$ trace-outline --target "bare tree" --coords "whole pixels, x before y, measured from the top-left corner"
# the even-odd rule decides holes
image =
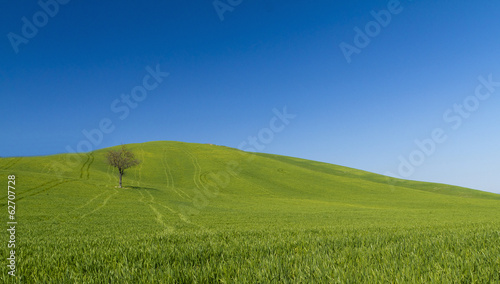
[[[122,176],[124,175],[124,171],[129,168],[140,164],[140,160],[136,159],[134,153],[130,152],[123,144],[120,150],[109,150],[106,155],[108,164],[118,169],[119,173],[119,187],[122,188]]]

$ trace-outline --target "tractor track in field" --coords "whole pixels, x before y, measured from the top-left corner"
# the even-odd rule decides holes
[[[99,198],[101,196],[105,194],[110,193],[110,190],[108,190],[100,193],[93,197],[85,203],[84,204],[79,206],[72,210],[67,213],[61,214],[59,214],[53,218],[52,217],[52,221],[56,220],[57,219],[61,219],[61,221],[66,222],[66,220],[59,218],[63,215],[69,215],[89,205],[95,200]]]
[[[163,157],[162,162],[164,168],[164,172],[166,176],[167,184],[167,188],[172,188],[174,187],[174,183],[170,168],[166,159],[167,153],[166,155],[167,149],[164,149],[163,153]]]
[[[153,195],[146,189],[145,188],[145,192],[149,195],[150,199],[148,202],[153,203],[155,203],[154,199],[155,201],[155,199]]]
[[[93,153],[89,153],[91,154],[87,154],[87,158],[86,160],[83,164],[80,170],[80,179],[83,179],[85,176],[88,180],[90,176],[90,172],[89,170],[91,165],[94,161],[95,158],[94,157]]]
[[[38,188],[45,186],[48,184],[53,183],[59,181],[58,179],[54,179],[54,180],[49,181],[41,184],[37,186],[31,188],[24,191],[23,193],[26,193]]]
[[[93,163],[95,159],[94,154],[92,153],[90,153],[91,160],[89,162],[87,166],[86,173],[87,171],[87,175],[86,178],[89,179],[90,177],[90,168]]]
[[[46,174],[50,174],[51,170],[52,169],[51,164],[45,164],[42,170],[42,173]]]
[[[63,181],[57,180],[52,180],[41,185],[27,190],[21,193],[16,196],[16,201],[19,201],[27,197],[29,197],[41,194],[58,186],[71,182],[75,182],[75,180],[67,180]],[[32,192],[32,191],[37,189],[41,189],[40,190],[33,193]],[[2,207],[6,205],[7,204],[0,204],[0,207]]]
[[[178,214],[178,212],[174,210],[170,207],[160,203],[156,202],[154,203],[168,210],[172,213],[174,214]]]
[[[208,191],[208,190],[203,183],[201,179],[202,171],[201,167],[197,158],[190,152],[189,151],[185,151],[187,155],[189,155],[192,161],[193,165],[195,169],[195,172],[193,176],[193,180],[196,187],[204,192]]]
[[[169,165],[167,161],[167,149],[164,149],[163,154],[162,160],[162,164],[164,168],[164,172],[167,182],[167,189],[170,189],[174,191],[179,197],[184,198],[190,199],[190,197],[188,194],[181,190],[177,190],[175,187],[173,176]]]
[[[115,189],[114,188],[114,192],[107,196],[103,201],[103,203],[95,208],[90,212],[82,215],[81,214],[80,219],[86,218],[85,217],[94,213],[100,210],[106,206],[108,202],[114,195],[118,194],[119,191]]]
[[[62,181],[55,184],[51,185],[48,187],[40,191],[23,196],[22,197],[17,199],[18,200],[22,199],[21,198],[33,196],[43,193],[60,185],[65,184],[71,182],[75,182],[75,180],[65,180],[67,181]]]
[[[138,199],[139,202],[144,203],[145,203],[144,200],[145,196],[144,195],[141,191],[142,190],[136,189],[140,194],[141,196],[142,197]]]
[[[160,203],[156,202],[154,203],[168,210],[172,213],[178,216],[180,220],[186,223],[199,228],[206,230],[203,226],[193,223],[188,219],[181,213],[175,210],[170,207]]]
[[[173,231],[173,228],[167,225],[164,221],[164,216],[157,208],[152,205],[155,204],[162,206],[162,205],[156,202],[154,196],[146,189],[143,190],[149,195],[149,200],[144,201],[145,197],[145,196],[140,189],[135,189],[140,193],[141,197],[138,201],[148,206],[155,215],[156,216],[155,220],[162,226],[165,227],[167,231]]]
[[[7,164],[3,166],[2,170],[7,170],[11,168],[18,163],[19,163],[22,158],[23,157],[16,157],[18,158],[14,158],[10,161],[6,163]]]
[[[82,179],[84,174],[84,170],[85,166],[90,159],[90,157],[91,156],[87,155],[87,159],[86,160],[81,167],[80,172],[80,179]]]
[[[109,191],[105,191],[103,192],[98,194],[92,198],[84,204],[76,208],[72,211],[70,212],[73,212],[77,210],[85,207],[91,204],[91,203],[102,195],[108,193],[109,193]]]
[[[153,212],[156,216],[156,221],[163,226],[169,231],[173,231],[174,229],[166,224],[163,220],[164,216],[164,215],[160,213],[154,205],[156,205],[164,208],[168,210],[173,214],[178,216],[180,220],[191,225],[198,227],[202,229],[206,229],[205,228],[199,225],[195,224],[191,222],[184,216],[179,212],[166,205],[160,203],[156,201],[154,197],[148,190],[144,190],[149,196],[149,200],[143,201],[146,197],[142,192],[142,191],[138,189],[136,190],[140,193],[141,197],[138,201],[148,206]]]
[[[152,204],[148,204],[148,205],[152,211],[153,211],[156,216],[155,220],[161,225],[167,229],[167,231],[173,231],[173,228],[169,226],[163,221],[164,215],[155,208]]]
[[[26,190],[21,193],[17,194],[17,196],[19,196],[26,195],[27,193],[40,188],[43,187],[44,187],[52,183],[56,183],[61,180],[57,179],[54,179],[54,180],[49,181],[41,184],[39,185]],[[1,199],[7,199],[7,196],[0,198]]]

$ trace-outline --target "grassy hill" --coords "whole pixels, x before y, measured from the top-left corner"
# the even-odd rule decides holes
[[[222,146],[161,141],[126,145],[143,162],[138,166],[127,170],[123,180],[124,188],[118,188],[117,171],[105,163],[106,148],[86,154],[66,154],[38,157],[0,158],[0,177],[16,175],[17,252],[19,259],[16,281],[119,282],[282,282],[408,281],[412,282],[489,280],[500,281],[500,195],[447,185],[400,180],[350,168],[295,158],[265,154],[253,154]],[[7,196],[2,194],[0,207],[7,211]],[[4,265],[2,280],[11,280]],[[5,248],[2,255],[6,260],[9,250]],[[8,240],[8,235],[4,232],[1,239]]]

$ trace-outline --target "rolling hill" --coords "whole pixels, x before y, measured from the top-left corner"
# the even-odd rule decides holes
[[[348,267],[331,270],[320,252],[310,255],[321,244],[349,237],[373,245],[371,237],[381,238],[392,244],[401,244],[392,237],[423,239],[432,239],[445,231],[464,239],[474,238],[480,242],[469,248],[477,253],[477,247],[493,238],[499,239],[500,195],[447,185],[400,180],[346,167],[283,156],[246,152],[222,146],[163,141],[126,145],[142,162],[139,166],[127,170],[123,180],[124,188],[117,188],[118,182],[116,171],[105,163],[105,149],[83,154],[63,154],[50,156],[7,158],[0,159],[0,177],[16,176],[16,210],[20,281],[75,281],[92,282],[125,280],[125,282],[154,281],[153,276],[175,282],[199,282],[226,281],[259,282],[277,273],[282,276],[276,281],[343,280],[359,281],[406,279],[402,270],[399,278],[389,271],[372,274],[349,275]],[[257,256],[262,252],[261,238],[270,247],[265,260],[279,251],[283,255],[274,261],[290,261],[289,257],[309,256],[305,266],[319,260],[324,271],[306,273],[298,259],[296,268],[276,267],[273,261],[261,267],[242,264],[242,272],[232,266],[224,267],[223,263],[229,264],[254,248]],[[443,271],[415,274],[429,280],[442,275],[455,279],[445,266]],[[401,263],[418,266],[418,260],[402,257]],[[500,274],[497,269],[483,271],[492,279]],[[183,248],[194,255],[195,262],[176,248]],[[7,196],[3,195],[0,206],[7,212]],[[282,249],[291,243],[303,241],[305,245]],[[422,256],[423,266],[433,264],[428,259]],[[388,249],[387,243],[375,243],[382,249]],[[499,257],[493,257],[491,264],[500,263]],[[343,264],[353,265],[354,258]],[[261,276],[255,276],[257,271],[264,271]],[[482,265],[479,260],[471,266]],[[464,278],[465,272],[456,274]],[[497,254],[498,249],[487,253]]]

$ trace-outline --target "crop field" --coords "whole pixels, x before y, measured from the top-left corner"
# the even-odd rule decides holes
[[[0,159],[0,179],[7,185],[7,176],[16,175],[16,277],[9,276],[7,264],[9,232],[4,229],[1,235],[3,264],[0,283],[310,283],[500,283],[500,195],[447,185],[400,180],[350,168],[283,156],[249,153],[221,146],[161,141],[126,145],[142,161],[140,165],[126,170],[122,188],[118,188],[118,171],[105,163],[105,149],[89,153]],[[2,194],[0,205],[7,221],[7,196]]]

